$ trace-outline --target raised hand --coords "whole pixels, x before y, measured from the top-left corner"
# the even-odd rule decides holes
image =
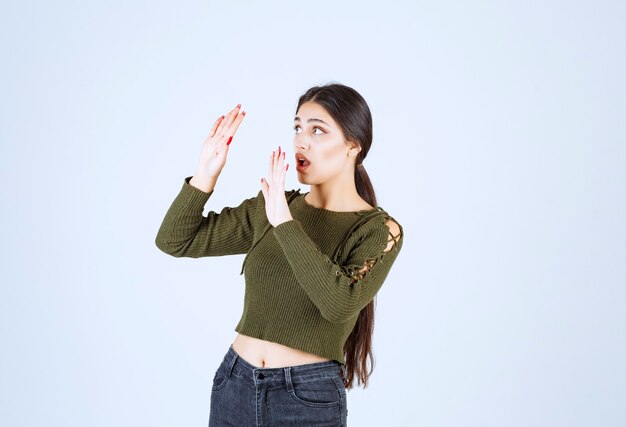
[[[273,151],[269,161],[269,171],[268,180],[261,178],[261,189],[265,199],[265,207],[268,221],[275,227],[282,223],[293,219],[291,215],[285,195],[284,181],[289,165],[284,166],[285,153],[281,151],[280,145],[277,151]]]
[[[241,104],[239,104],[225,116],[219,117],[215,122],[209,134],[203,143],[198,166],[198,171],[197,175],[217,179],[225,164],[230,144],[236,132],[246,113],[240,110]]]

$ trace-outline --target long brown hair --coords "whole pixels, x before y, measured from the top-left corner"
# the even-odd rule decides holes
[[[371,112],[364,98],[353,88],[337,83],[330,83],[325,85],[311,87],[300,97],[296,109],[296,113],[304,102],[314,102],[323,107],[341,128],[346,139],[357,142],[361,148],[356,160],[355,175],[355,183],[358,194],[368,203],[372,206],[377,207],[377,203],[374,190],[368,175],[362,163],[370,148],[373,136]],[[371,345],[374,324],[375,298],[361,310],[356,323],[344,346],[345,364],[343,368],[344,382],[347,389],[353,388],[353,380],[356,373],[359,384],[363,383],[363,388],[367,387],[369,378],[374,367],[374,356]],[[371,370],[367,372],[367,356],[371,358]]]

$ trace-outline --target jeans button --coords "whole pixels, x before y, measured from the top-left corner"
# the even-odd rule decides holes
[[[259,373],[258,378],[259,379],[264,379],[264,375],[263,373]]]

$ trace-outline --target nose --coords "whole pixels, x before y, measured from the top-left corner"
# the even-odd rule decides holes
[[[307,145],[304,142],[302,138],[296,138],[298,137],[294,138],[294,144],[297,150],[298,149],[303,150],[305,149]]]

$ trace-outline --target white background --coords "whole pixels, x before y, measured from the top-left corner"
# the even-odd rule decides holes
[[[219,210],[258,193],[270,152],[280,145],[292,156],[293,118],[298,97],[311,86],[334,81],[354,87],[366,98],[374,118],[374,142],[365,163],[382,206],[404,225],[405,247],[377,297],[374,345],[376,363],[369,387],[348,392],[350,426],[623,426],[626,422],[626,171],[625,88],[626,7],[619,1],[463,2],[340,2],[72,1],[3,2],[0,23],[0,157],[2,268],[0,295],[0,425],[6,426],[206,426],[212,377],[234,337],[243,304],[242,256],[178,260],[159,251],[153,242],[164,215],[188,175],[194,174],[201,145],[215,119],[240,102],[248,113],[231,146],[228,162],[206,210]],[[307,190],[290,167],[286,187]]]

